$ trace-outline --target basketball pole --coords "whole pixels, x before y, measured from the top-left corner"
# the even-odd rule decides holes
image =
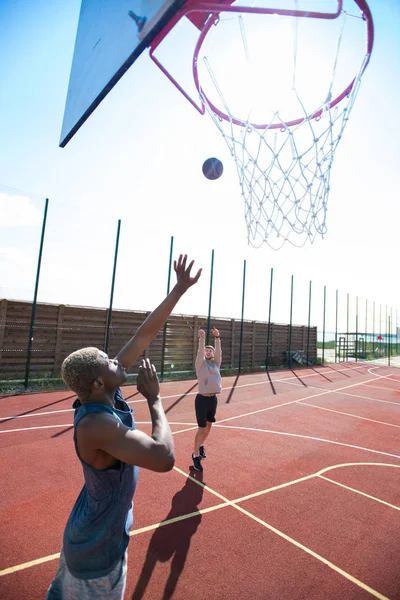
[[[166,343],[167,325],[167,321],[166,321],[163,328],[163,334],[162,347],[161,360],[160,381],[162,382],[164,378],[164,373],[165,351]],[[167,291],[167,297],[170,292],[171,268],[172,270],[172,257],[173,251],[174,237],[171,235],[170,246],[169,266],[168,270]]]
[[[32,350],[33,340],[33,336],[36,312],[37,298],[41,266],[41,261],[42,257],[44,238],[46,225],[48,206],[49,200],[50,199],[46,198],[45,203],[44,215],[43,219],[40,243],[38,259],[36,278],[35,284],[34,295],[32,306],[31,318],[29,334],[25,375],[24,386],[27,390],[29,380],[31,356]]]
[[[246,277],[246,260],[244,260],[243,273],[242,299],[241,320],[240,335],[239,352],[239,356],[238,373],[240,376],[242,364],[242,352],[243,338],[244,316],[245,291]]]
[[[266,371],[268,371],[269,353],[270,340],[271,328],[271,317],[272,301],[273,279],[273,268],[271,268],[270,275],[270,285],[269,304],[268,321],[267,338],[266,359]]]
[[[108,355],[109,350],[110,330],[112,319],[113,299],[115,283],[118,253],[120,232],[121,220],[118,220],[117,231],[114,258],[112,278],[111,286],[109,307],[107,317],[106,337],[105,340],[104,352]]]
[[[210,321],[211,309],[212,296],[213,280],[214,258],[214,249],[212,249],[211,264],[210,284],[209,295],[208,315],[207,326],[206,344],[208,345],[209,343]]]

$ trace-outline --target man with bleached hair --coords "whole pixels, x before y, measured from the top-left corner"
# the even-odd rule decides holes
[[[178,261],[174,261],[177,283],[168,296],[149,316],[122,350],[112,359],[99,349],[91,347],[78,350],[67,357],[62,366],[62,376],[65,382],[78,396],[74,404],[74,441],[76,453],[82,464],[85,483],[73,508],[64,531],[63,542],[57,573],[47,592],[46,600],[123,600],[126,583],[129,531],[133,523],[132,508],[139,466],[157,472],[165,472],[172,469],[175,459],[172,434],[163,409],[157,375],[154,367],[147,358],[139,367],[137,390],[146,398],[152,423],[152,432],[150,436],[136,429],[132,410],[122,397],[120,386],[127,381],[126,371],[133,365],[161,329],[179,299],[200,278],[201,268],[193,278],[190,273],[194,260],[186,268],[187,256],[180,255]]]

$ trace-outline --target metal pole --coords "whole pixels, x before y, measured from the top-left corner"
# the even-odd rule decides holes
[[[346,337],[346,360],[348,363],[348,358],[349,358],[348,354],[349,350],[349,293],[347,293],[347,324],[346,328],[347,332]]]
[[[268,370],[269,354],[270,339],[271,325],[271,318],[272,300],[273,278],[273,268],[271,268],[270,279],[270,286],[269,307],[268,322],[267,339],[266,360],[266,370]]]
[[[243,329],[244,311],[245,291],[246,269],[246,260],[244,260],[243,275],[242,299],[241,325],[240,332],[240,336],[239,359],[238,372],[240,375],[241,371],[242,357],[243,333]]]
[[[358,295],[356,298],[356,333],[355,348],[356,362],[358,362]]]
[[[337,345],[338,339],[337,341],[338,327],[338,290],[336,290],[336,306],[335,313],[336,311],[335,322],[335,363],[337,363]]]
[[[291,279],[291,294],[290,309],[289,330],[289,337],[288,358],[288,364],[291,369],[292,366],[291,346],[292,336],[292,323],[293,301],[293,297],[294,281],[294,277],[292,274]]]
[[[214,257],[214,249],[212,250],[211,265],[210,284],[209,297],[208,316],[207,327],[206,344],[209,345],[210,323],[211,308],[212,296],[213,279]]]
[[[373,328],[372,335],[373,341],[373,352],[375,356],[375,317],[376,319],[375,310],[375,300],[373,303]]]
[[[40,274],[43,247],[46,223],[48,206],[49,201],[46,197],[45,204],[44,215],[43,219],[39,251],[37,269],[34,293],[33,301],[32,306],[30,327],[29,334],[27,354],[27,359],[25,371],[25,375],[24,386],[27,390],[29,380],[31,356],[32,351],[34,327],[36,311],[37,297]]]
[[[117,263],[118,252],[120,232],[121,221],[119,218],[118,222],[114,259],[111,288],[109,308],[107,322],[105,345],[104,351],[107,355],[109,351],[110,327],[111,327],[112,315],[113,300],[115,280]]]
[[[165,351],[166,343],[167,325],[167,321],[164,325],[163,332],[162,350],[161,357],[161,364],[160,381],[162,382],[164,378],[164,373]],[[174,239],[171,235],[170,247],[169,266],[168,270],[167,293],[167,297],[170,292],[170,283],[171,277],[172,261],[173,247]]]
[[[368,351],[368,309],[368,301],[366,298],[366,306],[365,325],[365,353],[367,357]]]
[[[309,304],[308,319],[308,323],[307,344],[307,355],[306,353],[307,361],[307,367],[309,364],[309,349],[310,333],[311,313],[311,307],[312,287],[312,283],[310,280],[309,293]]]
[[[324,364],[325,344],[325,331],[326,311],[326,284],[324,287],[324,291],[323,310],[323,336],[322,355],[322,364]]]
[[[389,314],[388,319],[388,366],[390,366],[391,356],[391,338],[390,340],[391,334],[391,318]]]

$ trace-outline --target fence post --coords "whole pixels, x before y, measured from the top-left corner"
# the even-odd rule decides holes
[[[2,351],[4,343],[4,337],[6,325],[7,307],[8,302],[5,298],[0,301],[0,365],[1,367]]]
[[[336,290],[336,299],[335,318],[335,365],[337,362],[337,354],[338,334],[338,290]],[[340,361],[340,356],[339,359]]]
[[[210,322],[211,309],[212,295],[213,279],[214,257],[214,249],[212,249],[211,266],[210,282],[209,299],[207,326],[206,344],[208,345],[209,344]]]
[[[324,286],[323,307],[323,335],[322,354],[322,364],[324,364],[325,348],[325,333],[326,313],[326,285]],[[317,345],[318,347],[318,343],[317,341]]]
[[[358,362],[358,315],[358,296],[356,296],[356,333],[355,348],[356,362]]]
[[[40,274],[41,264],[45,231],[47,217],[47,213],[49,200],[46,197],[45,204],[44,215],[43,219],[41,236],[38,259],[36,278],[35,285],[34,296],[32,306],[31,318],[27,354],[27,358],[25,371],[25,375],[24,386],[27,390],[29,379],[30,369],[30,365],[33,341],[33,336],[36,312],[37,297]]]
[[[243,273],[242,301],[241,322],[240,334],[239,353],[239,357],[238,374],[241,374],[242,352],[243,337],[244,315],[244,310],[245,292],[246,270],[246,260],[244,260]]]
[[[271,268],[270,275],[270,285],[269,304],[268,323],[267,338],[266,359],[266,371],[268,371],[269,355],[270,340],[271,328],[271,317],[272,301],[273,279],[273,268]]]
[[[112,316],[113,300],[115,281],[117,262],[119,242],[121,221],[120,219],[118,220],[116,241],[114,257],[113,269],[111,287],[109,308],[107,316],[106,334],[104,351],[107,355],[109,351],[110,328],[112,320]]]
[[[165,353],[166,341],[167,325],[167,321],[164,325],[163,330],[162,349],[161,356],[161,360],[160,381],[162,382],[164,378],[164,371]],[[170,285],[171,273],[172,263],[173,245],[174,239],[171,235],[170,246],[169,266],[168,270],[167,291],[167,296],[170,292]]]
[[[307,366],[309,366],[309,351],[310,333],[311,313],[311,307],[312,287],[312,283],[310,280],[309,291],[309,300],[308,321],[307,342],[307,351],[306,355],[307,361]]]
[[[292,322],[293,300],[294,278],[293,274],[291,277],[291,291],[290,310],[289,331],[289,335],[288,356],[288,364],[291,369],[292,366],[291,346],[292,338]]]

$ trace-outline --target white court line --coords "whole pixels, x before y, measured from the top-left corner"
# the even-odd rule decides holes
[[[391,504],[376,497],[370,495],[366,493],[351,487],[338,482],[327,477],[319,475],[321,476],[318,477],[338,486],[368,498],[396,510],[400,511],[400,507]]]
[[[265,489],[234,500],[231,502],[237,503],[252,499],[261,495],[285,488],[314,478],[323,477],[324,473],[337,469],[355,466],[370,466],[387,467],[400,468],[400,465],[396,465],[391,463],[360,462],[359,462],[354,462],[350,463],[343,463],[322,468],[321,470],[306,476]]]
[[[298,548],[324,564],[328,567],[356,585],[368,592],[375,597],[381,600],[389,600],[388,598],[353,576],[322,556],[276,528],[259,518],[242,507],[229,500],[214,490],[207,487],[206,489],[224,501],[225,503],[261,525]],[[188,474],[176,467],[173,468],[180,473],[186,478],[188,478]],[[190,477],[190,478],[200,485],[201,483]]]
[[[368,384],[366,383],[362,385],[364,385],[368,388],[370,388],[382,390],[387,391],[400,393],[400,389],[390,388],[389,388],[382,386],[377,386],[372,384]]]
[[[60,414],[60,413],[73,412],[73,408],[69,409],[64,409],[42,412],[38,412],[20,415],[15,415],[0,417],[0,422],[21,418],[36,417],[47,415]],[[294,385],[300,387],[305,387],[300,384],[295,383],[299,378],[294,376],[281,379],[272,379],[272,383],[286,383],[290,385]],[[245,384],[236,385],[234,389],[264,385],[270,386],[271,382],[267,379],[266,381],[256,382]],[[192,392],[161,396],[163,400],[177,398],[181,396],[188,396],[195,395],[199,392],[196,391]],[[127,401],[127,404],[142,403],[147,401],[143,398],[137,400]],[[320,373],[313,373],[311,374],[303,375],[303,378],[322,376]],[[336,372],[349,371],[354,369],[345,368],[347,369],[343,369],[333,370]],[[224,391],[231,391],[232,386],[224,388],[223,386],[221,394]],[[325,389],[320,387],[306,386],[311,389]],[[376,380],[376,377],[386,378],[388,376],[381,376],[375,375],[375,379],[371,380],[372,381]],[[358,383],[357,385],[362,385],[362,383]]]
[[[380,424],[398,428],[400,428],[400,425],[384,422],[378,420],[365,417],[345,412],[327,408],[316,405],[310,404],[306,402],[300,402],[299,404],[313,408],[317,408],[317,409],[335,413],[341,415],[348,416],[354,418]]]
[[[212,427],[221,428],[227,428],[248,431],[260,432],[290,437],[294,437],[304,439],[341,446],[373,453],[400,459],[400,455],[398,455],[382,451],[380,451],[345,443],[332,440],[299,434],[290,433],[258,428],[247,427],[241,426],[221,425],[217,423]]]
[[[318,397],[329,394],[333,394],[337,392],[341,392],[346,389],[359,386],[361,383],[356,383],[332,390],[324,390],[318,393],[295,400],[267,407],[239,415],[237,415],[218,421],[218,423],[221,423],[237,419],[267,411],[284,406],[299,403],[303,401]],[[54,427],[60,427],[66,425],[57,425],[53,426],[46,426],[25,428],[8,430],[0,430],[0,433],[16,432],[21,431],[26,431],[36,429],[42,429]],[[198,427],[194,427],[189,429],[179,431],[173,433],[182,433],[191,429],[194,429]],[[73,424],[69,424],[66,426],[70,426]],[[254,384],[248,384],[251,385],[256,385]]]

